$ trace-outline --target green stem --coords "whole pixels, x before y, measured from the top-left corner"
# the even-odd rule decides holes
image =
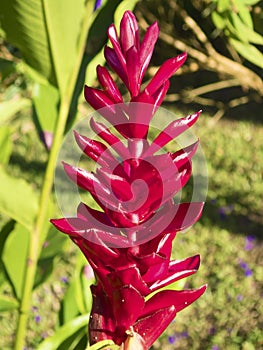
[[[54,133],[53,141],[46,169],[40,198],[38,214],[36,221],[31,233],[29,249],[27,262],[28,266],[25,277],[22,296],[20,306],[17,330],[15,342],[14,350],[23,350],[25,343],[27,323],[29,315],[37,265],[38,260],[41,249],[42,233],[46,218],[49,200],[53,185],[56,162],[57,158],[63,138],[65,128],[68,116],[69,109],[77,79],[85,48],[86,38],[89,26],[93,18],[90,14],[90,7],[87,6],[83,25],[79,43],[80,43],[78,54],[68,86],[67,90],[61,100],[57,124]]]

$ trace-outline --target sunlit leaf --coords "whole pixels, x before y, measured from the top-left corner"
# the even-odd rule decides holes
[[[260,0],[243,0],[244,4],[249,5],[253,5],[257,4]]]
[[[2,260],[11,283],[12,283],[17,298],[20,299],[22,294],[25,272],[27,268],[27,261],[29,241],[30,237],[30,233],[25,227],[18,223],[17,222],[15,228],[6,240],[3,250]]]
[[[57,232],[53,225],[49,225],[48,233],[43,243],[42,248],[40,255],[40,259],[44,259],[51,258],[58,255],[63,253],[63,249],[65,245],[68,241],[68,237]]]
[[[76,283],[77,283],[76,279],[74,279],[70,281],[70,283],[69,287],[68,287],[62,302],[61,307],[60,313],[61,315],[61,324],[67,323],[68,322],[75,318],[79,313],[79,311],[76,298],[76,292],[75,294],[76,288]]]
[[[150,294],[146,297],[146,300],[148,300],[156,294],[163,290],[181,290],[185,287],[186,281],[183,279],[182,279],[172,283],[171,284],[159,289],[154,292]]]
[[[20,111],[31,106],[31,102],[29,99],[25,98],[13,98],[13,99],[6,101],[1,102],[0,105],[0,125],[2,125],[10,120],[14,115],[15,114]]]
[[[135,6],[138,1],[139,0],[123,0],[119,5],[116,10],[114,14],[114,21],[116,28],[119,28],[120,22],[122,17],[124,13],[124,12],[129,10],[131,11],[133,10]]]
[[[97,65],[104,65],[105,61],[104,54],[104,50],[102,49],[89,63],[87,67],[86,73],[85,82],[86,85],[91,86],[94,82],[96,78],[97,75],[96,70]]]
[[[231,19],[234,27],[236,31],[235,33],[241,41],[244,41],[256,44],[263,45],[263,37],[245,24],[244,24],[240,18],[236,13],[232,12],[231,13]]]
[[[237,51],[239,54],[252,63],[256,65],[261,68],[263,68],[263,55],[256,47],[252,45],[247,43],[243,43],[239,41],[232,38],[230,38],[230,42]]]
[[[253,29],[253,22],[252,17],[250,13],[249,7],[243,2],[235,0],[233,0],[235,6],[241,19],[245,25],[246,25],[252,29]]]
[[[212,19],[215,25],[218,29],[223,29],[225,26],[226,25],[224,17],[219,14],[219,13],[215,11],[213,12],[212,13]]]
[[[67,323],[57,330],[55,334],[52,336],[44,340],[37,348],[37,350],[57,350],[62,343],[68,338],[79,331],[82,327],[83,328],[87,327],[89,320],[89,314],[85,315],[83,315],[76,318]]]
[[[39,133],[48,132],[53,133],[54,131],[58,115],[59,97],[59,93],[57,89],[50,84],[46,85],[35,83],[33,90],[33,102],[34,110],[33,108],[34,114],[34,120]]]
[[[9,160],[12,150],[11,132],[10,127],[1,127],[0,130],[0,163],[3,164],[8,164]]]
[[[28,184],[25,180],[13,177],[7,174],[1,166],[0,168],[0,211],[9,217],[14,219],[30,230],[33,226],[35,215],[36,217],[38,206],[38,198],[32,187]]]
[[[217,7],[219,12],[223,12],[229,9],[231,5],[230,1],[228,0],[218,0],[218,5]]]
[[[52,84],[59,87],[60,91],[64,93],[76,62],[76,57],[79,49],[78,45],[78,41],[81,31],[81,26],[85,12],[86,0],[80,0],[73,1],[69,0],[47,0],[42,2],[37,0],[12,0],[1,2],[1,13],[0,24],[6,35],[6,40],[21,50],[23,57],[28,65],[38,72]],[[89,16],[92,20],[92,5],[91,3]]]
[[[5,242],[8,236],[14,229],[15,225],[15,221],[13,220],[9,220],[9,221],[5,223],[5,225],[1,228],[0,235],[0,257],[2,256],[2,252],[5,244]]]
[[[0,295],[0,313],[13,310],[18,308],[19,305],[16,299],[3,295]]]
[[[101,350],[105,349],[118,350],[121,348],[118,345],[114,344],[114,342],[110,340],[103,340],[105,341],[101,341],[93,345],[92,346],[87,348],[86,350]]]

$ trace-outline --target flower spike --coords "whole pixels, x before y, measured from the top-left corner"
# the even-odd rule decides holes
[[[199,141],[174,152],[167,152],[164,147],[193,125],[197,120],[201,111],[173,121],[162,128],[157,136],[150,138],[152,119],[165,97],[170,85],[170,78],[185,61],[187,56],[183,53],[164,62],[146,86],[142,89],[142,82],[151,58],[159,33],[158,23],[154,22],[147,30],[141,42],[138,24],[133,13],[126,10],[120,24],[120,36],[113,24],[108,28],[108,35],[111,47],[106,46],[104,50],[106,61],[124,83],[130,95],[129,103],[124,103],[120,90],[106,67],[97,66],[97,75],[101,88],[85,86],[84,95],[88,103],[107,121],[106,125],[96,120],[96,116],[90,119],[90,127],[97,136],[92,139],[75,131],[75,139],[82,152],[97,164],[93,173],[81,168],[63,163],[66,174],[80,188],[90,193],[99,208],[94,209],[85,203],[80,202],[75,216],[71,217],[51,220],[52,224],[59,230],[69,236],[80,249],[94,271],[97,284],[91,286],[93,300],[89,328],[89,339],[91,345],[103,340],[113,341],[122,350],[149,350],[155,341],[179,312],[199,298],[206,291],[206,285],[194,290],[174,290],[168,286],[175,282],[196,273],[200,264],[199,254],[180,260],[171,260],[172,245],[177,233],[190,227],[200,218],[203,208],[204,202],[181,203],[175,204],[173,197],[179,193],[189,180],[192,172],[192,159],[199,145]]]

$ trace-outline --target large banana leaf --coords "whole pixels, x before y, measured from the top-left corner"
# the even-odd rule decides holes
[[[37,71],[62,92],[65,90],[70,75],[73,69],[78,49],[78,39],[81,32],[81,27],[85,12],[85,0],[8,0],[0,0],[1,15],[0,20],[0,24],[5,33],[7,41],[17,47],[20,51],[27,64]],[[91,2],[91,14],[92,12],[92,0]]]

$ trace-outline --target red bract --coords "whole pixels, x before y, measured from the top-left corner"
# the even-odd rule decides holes
[[[169,78],[185,61],[186,53],[167,60],[142,91],[141,86],[144,75],[150,61],[159,31],[157,23],[149,27],[141,44],[137,22],[133,14],[127,10],[122,18],[119,38],[113,24],[107,32],[113,48],[105,47],[106,61],[119,76],[129,90],[131,97],[130,102],[125,104],[116,84],[106,68],[98,66],[96,74],[103,90],[85,87],[85,99],[103,116],[112,127],[97,122],[92,118],[89,125],[100,138],[100,142],[75,132],[76,142],[82,151],[97,163],[96,171],[92,172],[64,163],[64,168],[69,178],[81,188],[89,192],[102,210],[96,210],[83,203],[79,205],[76,217],[58,219],[51,221],[59,230],[69,235],[79,247],[89,262],[95,273],[97,284],[92,286],[93,302],[89,330],[91,344],[109,338],[126,349],[148,349],[165,329],[179,311],[192,303],[204,293],[206,286],[193,290],[159,290],[172,283],[193,274],[198,270],[200,259],[198,255],[180,261],[171,260],[172,242],[178,232],[191,226],[199,219],[204,203],[185,203],[175,204],[173,198],[185,185],[190,178],[192,169],[191,160],[197,149],[198,142],[172,153],[163,151],[165,146],[194,124],[198,119],[200,112],[176,120],[166,126],[151,142],[148,137],[149,126],[152,118],[164,98],[169,86]],[[122,139],[116,136],[115,130],[122,135]]]

